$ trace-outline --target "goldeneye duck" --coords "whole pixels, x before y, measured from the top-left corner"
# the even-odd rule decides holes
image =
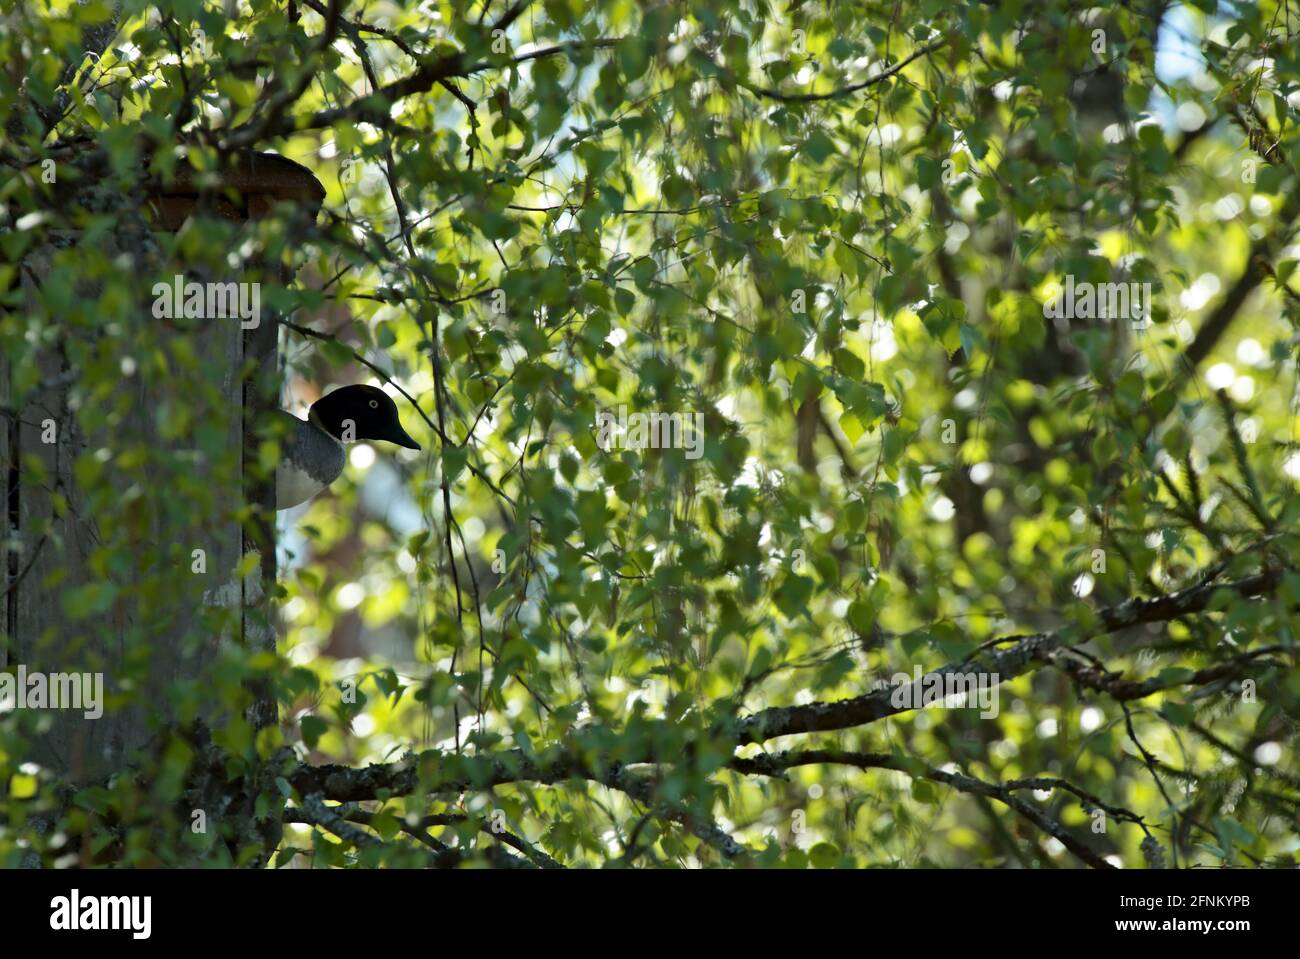
[[[402,428],[396,404],[383,390],[367,385],[352,385],[337,389],[321,398],[311,406],[308,419],[304,421],[283,410],[274,411],[287,428],[281,441],[281,453],[276,472],[276,509],[284,510],[307,501],[331,483],[342,473],[346,460],[345,445],[359,440],[387,441],[408,449],[422,449]]]

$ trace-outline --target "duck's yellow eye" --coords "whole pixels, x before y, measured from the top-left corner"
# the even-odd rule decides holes
[[[369,401],[369,406],[372,408],[377,409],[378,405],[378,401],[373,399]]]

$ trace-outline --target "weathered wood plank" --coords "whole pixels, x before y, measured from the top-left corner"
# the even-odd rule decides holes
[[[199,719],[216,728],[230,718],[231,702],[220,702],[217,683],[205,683],[225,642],[271,652],[277,645],[271,594],[276,572],[274,479],[250,476],[244,465],[257,453],[256,425],[278,402],[277,326],[269,314],[245,330],[237,317],[201,319],[183,315],[165,321],[152,311],[154,285],[182,276],[202,282],[251,282],[255,265],[217,267],[223,276],[196,275],[197,264],[163,264],[151,230],[176,231],[193,215],[201,193],[184,170],[145,204],[155,212],[151,227],[127,210],[113,236],[94,239],[121,275],[139,282],[139,313],[126,319],[135,349],[152,354],[147,364],[122,354],[123,380],[113,395],[87,398],[86,381],[69,356],[116,356],[112,348],[95,354],[96,338],[121,335],[82,321],[51,332],[29,370],[39,371],[38,387],[20,399],[19,421],[0,425],[0,458],[18,463],[16,557],[29,570],[2,606],[0,663],[48,672],[103,672],[106,690],[128,693],[128,704],[90,720],[79,711],[45,711],[29,757],[64,781],[100,780],[175,718]],[[325,192],[310,171],[280,156],[252,154],[238,158],[224,176],[244,196],[233,206],[224,192],[217,214],[236,222],[267,216],[277,201],[300,205],[303,218],[315,217]],[[24,295],[34,305],[57,250],[80,241],[69,232],[25,258]],[[258,729],[277,722],[275,700],[269,687],[254,689],[255,703],[246,716]],[[113,589],[69,610],[61,599],[107,583]],[[87,473],[107,473],[112,499],[105,501],[102,479],[78,486],[78,459]],[[240,580],[236,571],[246,551],[260,552],[260,566]],[[240,520],[249,503],[261,508],[251,530]],[[188,432],[163,431],[159,423],[169,420],[188,424]],[[100,291],[89,285],[77,291],[79,301],[96,300]],[[219,443],[197,426],[221,423]],[[104,403],[104,409],[75,409],[76,402]],[[0,396],[15,381],[0,379]]]
[[[11,539],[16,538],[15,519],[10,514],[10,489],[17,484],[17,466],[11,446],[11,435],[16,441],[16,433],[12,433],[11,417],[16,415],[16,407],[10,392],[10,369],[11,357],[3,356],[0,360],[0,411],[0,463],[0,555],[0,574],[3,578],[4,587],[0,592],[0,670],[6,669],[9,661],[9,650],[13,628],[9,615],[9,588],[17,574],[17,555],[10,547]],[[7,292],[0,287],[0,294]]]
[[[29,671],[103,673],[106,691],[132,690],[132,705],[92,719],[77,711],[48,711],[29,758],[64,779],[90,781],[121,767],[131,752],[143,746],[171,714],[169,704],[174,683],[200,681],[220,649],[222,634],[203,604],[237,609],[243,600],[234,572],[241,555],[241,529],[235,514],[240,504],[240,448],[243,431],[242,337],[238,321],[231,318],[160,330],[160,336],[191,338],[191,353],[210,358],[197,380],[185,383],[184,397],[196,422],[204,419],[203,398],[213,388],[226,439],[224,456],[232,458],[224,488],[215,487],[215,507],[205,515],[190,515],[166,499],[176,491],[159,476],[159,486],[139,492],[142,530],[136,570],[107,576],[126,598],[116,599],[100,620],[73,622],[56,599],[66,591],[105,580],[92,559],[105,534],[90,498],[73,477],[77,457],[104,455],[118,496],[134,495],[127,477],[113,474],[114,458],[132,447],[161,452],[164,444],[193,444],[193,437],[164,440],[153,417],[160,402],[176,402],[176,384],[126,376],[115,399],[125,398],[129,410],[119,429],[85,436],[69,403],[70,383],[77,378],[56,348],[41,353],[42,388],[26,402],[19,427],[20,479],[20,539],[29,572],[15,591],[14,662],[25,664]],[[152,580],[181,576],[183,569],[146,570],[144,560],[167,555],[168,546],[180,546],[168,562],[190,565],[196,549],[203,551],[203,567],[187,592],[149,592]],[[149,292],[156,276],[171,275],[158,266],[141,271],[141,311],[150,310]],[[67,501],[66,514],[56,517],[52,497],[57,490]],[[210,702],[201,713],[206,720],[217,720],[222,704]],[[55,441],[46,443],[53,425]]]

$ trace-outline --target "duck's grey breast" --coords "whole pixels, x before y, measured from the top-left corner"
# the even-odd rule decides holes
[[[276,474],[276,489],[277,509],[282,510],[301,504],[315,495],[339,476],[344,468],[346,455],[341,443],[311,423],[301,420],[284,411],[275,411],[290,422],[291,431],[281,442],[281,457]]]

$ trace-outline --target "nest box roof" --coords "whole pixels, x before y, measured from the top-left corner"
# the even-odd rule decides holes
[[[288,202],[302,205],[314,216],[323,202],[325,191],[318,179],[305,167],[278,154],[244,153],[222,175],[217,188],[210,193],[210,209],[219,216],[239,222],[266,217],[277,202]],[[162,228],[171,231],[178,230],[193,210],[202,191],[194,170],[183,164],[169,183],[157,185],[151,193],[150,204]]]

